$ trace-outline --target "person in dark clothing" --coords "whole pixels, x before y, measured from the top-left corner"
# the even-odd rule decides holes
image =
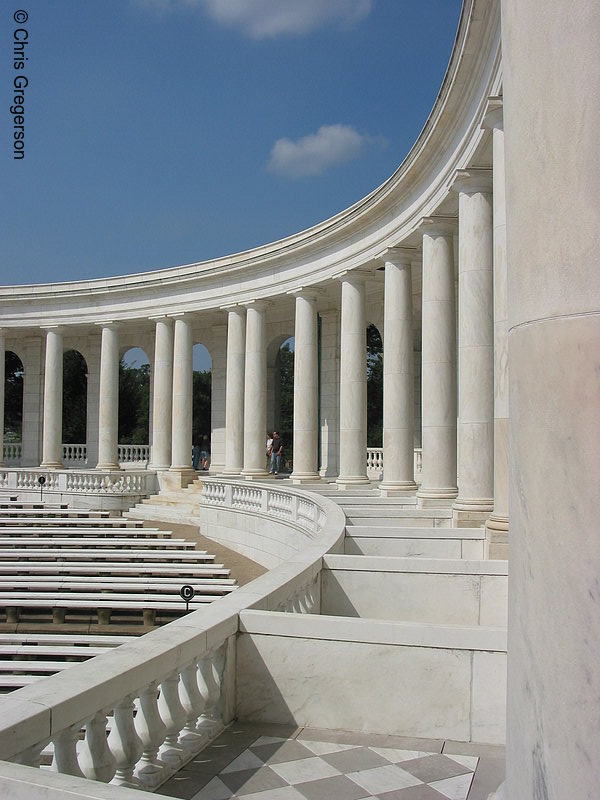
[[[271,458],[270,474],[278,474],[280,467],[283,447],[283,443],[277,431],[273,431],[273,438]]]

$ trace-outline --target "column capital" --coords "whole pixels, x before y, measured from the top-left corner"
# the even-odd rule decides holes
[[[264,310],[272,305],[273,301],[267,299],[257,298],[259,299],[254,299],[238,304],[242,307],[246,309],[253,308],[257,310]]]
[[[358,284],[364,284],[367,278],[372,276],[374,270],[368,269],[362,266],[361,268],[345,270],[332,277],[332,280]]]
[[[94,325],[102,328],[103,329],[105,328],[113,330],[118,330],[122,325],[121,321],[109,320],[105,320],[107,321],[95,322]]]
[[[419,222],[419,228],[422,234],[426,234],[430,236],[451,236],[456,235],[458,228],[458,221],[456,217],[436,215],[423,217]]]
[[[299,288],[292,290],[287,291],[286,294],[295,298],[300,297],[310,301],[316,301],[317,297],[317,291],[312,287],[299,287]]]
[[[481,168],[471,168],[473,169],[458,170],[454,173],[454,177],[450,188],[454,191],[470,195],[478,193],[491,194],[493,186],[492,182],[493,174],[491,169]]]
[[[488,100],[487,106],[481,126],[482,129],[496,129],[503,130],[503,98],[500,96],[490,96]]]
[[[173,319],[169,315],[162,313],[164,314],[159,314],[151,315],[147,318],[151,321],[158,322],[166,322],[170,323]]]
[[[396,246],[385,249],[378,259],[384,263],[390,262],[398,266],[404,265],[406,266],[412,264],[418,256],[418,248],[401,246]]]
[[[218,307],[220,311],[228,312],[237,310],[240,311],[245,311],[245,306],[239,303],[231,303],[229,304],[225,304]]]
[[[59,325],[55,325],[49,324],[51,325],[44,325],[40,326],[40,330],[47,332],[45,333],[52,332],[59,334],[64,333],[66,327]]]

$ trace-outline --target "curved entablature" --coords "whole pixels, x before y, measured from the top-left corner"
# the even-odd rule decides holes
[[[487,133],[481,128],[488,98],[501,92],[500,34],[499,0],[465,0],[453,52],[436,103],[417,141],[397,171],[386,182],[352,206],[320,224],[276,242],[234,255],[189,265],[118,277],[65,283],[4,287],[0,291],[1,324],[8,330],[37,327],[47,324],[87,325],[110,320],[146,320],[160,305],[161,313],[171,315],[189,311],[197,313],[217,310],[224,305],[285,294],[309,285],[328,286],[341,272],[360,267],[375,268],[386,248],[401,244],[416,245],[421,218],[435,214],[456,214],[457,204],[451,185],[456,171],[475,165]]]

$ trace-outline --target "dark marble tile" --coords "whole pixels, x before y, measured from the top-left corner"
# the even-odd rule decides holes
[[[419,779],[426,783],[453,777],[473,771],[467,767],[459,764],[443,755],[432,755],[406,761],[401,764],[402,768]]]
[[[274,789],[290,785],[266,765],[262,768],[254,770],[245,770],[220,774],[218,778],[234,793],[241,796],[247,794]]]
[[[343,775],[340,775],[302,783],[295,786],[296,789],[309,800],[357,800],[369,796],[368,791],[353,782]]]
[[[357,747],[350,750],[342,751],[335,753],[322,755],[322,759],[341,772],[345,773],[358,771],[383,766],[390,763],[387,759],[365,747]]]

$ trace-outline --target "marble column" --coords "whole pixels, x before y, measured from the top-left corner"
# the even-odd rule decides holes
[[[174,337],[172,400],[172,436],[171,465],[170,470],[178,473],[188,472],[192,473],[192,403],[193,381],[193,354],[192,325],[189,316],[183,314],[175,317]]]
[[[422,315],[422,482],[417,494],[419,506],[447,506],[457,495],[456,410],[456,324],[454,256],[453,239],[457,223],[451,218],[431,217],[422,219],[423,245]]]
[[[366,304],[365,281],[368,273],[362,270],[343,273],[340,279],[342,283],[341,301],[340,368],[340,473],[336,482],[341,489],[370,483],[366,473],[367,449],[367,414],[366,401],[367,395],[366,372],[366,327],[365,308]]]
[[[62,466],[62,409],[63,387],[63,335],[60,328],[54,327],[46,329],[44,388],[43,431],[42,459],[41,466],[48,468],[57,468]]]
[[[490,98],[483,126],[493,131],[493,243],[494,249],[493,264],[494,326],[494,510],[486,522],[487,546],[489,556],[507,558],[508,532],[509,421],[508,415],[509,393],[507,278],[505,184],[504,136],[502,104],[502,97]]]
[[[596,0],[574,0],[564,3],[541,0],[502,0],[502,38],[505,136],[510,390],[510,539],[506,780],[501,796],[507,800],[598,798],[599,786],[600,740],[598,733],[600,686],[600,490],[600,247],[600,180],[598,154],[600,150],[600,6]]]
[[[295,316],[294,385],[294,413],[293,444],[294,466],[291,478],[294,483],[313,482],[321,479],[318,473],[318,354],[316,293],[306,290],[293,293],[296,297]]]
[[[415,493],[416,489],[414,478],[414,374],[412,296],[412,270],[411,265],[415,252],[414,248],[397,247],[387,250],[383,256],[385,270],[384,325],[383,386],[383,480],[380,486],[381,496],[391,496]]]
[[[172,424],[173,366],[173,348],[174,344],[173,321],[165,316],[161,316],[155,320],[155,337],[153,383],[152,429],[152,450],[151,463],[153,469],[167,469],[171,466]]]
[[[117,325],[113,323],[102,323],[100,368],[99,405],[99,420],[98,469],[118,469],[118,411],[119,389],[119,352],[118,329]]]
[[[226,423],[225,442],[225,464],[224,475],[240,475],[244,465],[244,394],[245,372],[245,346],[246,308],[237,305],[226,309],[228,314],[227,331]]]
[[[4,451],[4,422],[5,400],[5,332],[0,328],[0,466],[4,466],[4,461],[3,457]]]
[[[458,496],[453,505],[454,520],[467,525],[477,526],[484,523],[493,509],[494,477],[493,434],[494,404],[493,283],[492,175],[486,168],[457,171],[453,187],[459,194],[458,376]]]
[[[246,341],[244,387],[244,466],[241,474],[248,478],[260,478],[268,474],[265,468],[266,460],[265,452],[266,438],[267,379],[266,338],[266,314],[267,302],[258,300],[247,304],[246,321]]]

